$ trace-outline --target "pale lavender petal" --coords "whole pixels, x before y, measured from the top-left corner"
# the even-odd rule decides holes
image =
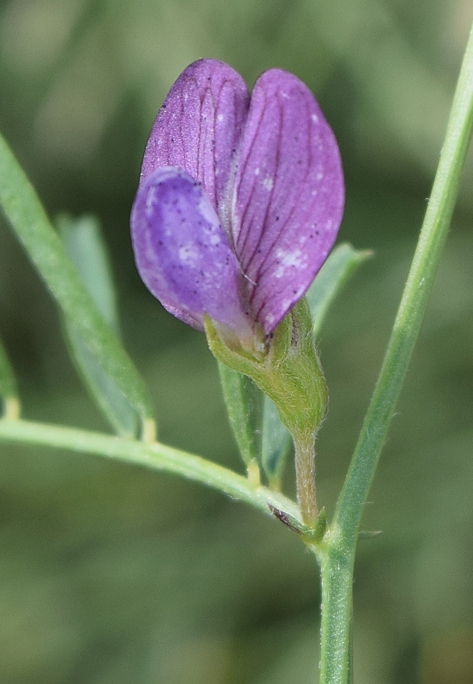
[[[200,184],[185,172],[177,168],[166,167],[154,172],[141,183],[134,203],[131,219],[133,245],[137,267],[142,278],[149,289],[174,316],[201,330],[205,313],[214,320],[232,329],[241,338],[251,337],[251,325],[240,302],[242,276],[237,259],[230,246],[228,237]]]
[[[142,167],[142,179],[160,167],[171,166],[182,168],[200,182],[217,212],[222,213],[222,205],[226,199],[236,152],[249,105],[249,94],[246,85],[240,75],[228,65],[213,59],[204,59],[191,64],[179,77],[172,87],[156,119],[148,141]]]
[[[344,184],[340,157],[336,140],[313,95],[301,81],[289,73],[275,69],[264,73],[255,84],[242,141],[236,183],[236,204],[234,213],[233,236],[241,266],[246,276],[247,294],[253,316],[261,325],[267,335],[307,290],[326,258],[335,240],[342,216],[344,200]]]

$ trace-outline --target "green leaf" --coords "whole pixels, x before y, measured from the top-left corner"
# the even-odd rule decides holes
[[[306,295],[312,315],[314,332],[318,335],[327,312],[337,295],[348,280],[362,263],[372,256],[372,252],[368,250],[356,250],[348,243],[342,243],[334,249],[318,274]]]
[[[306,296],[308,301],[312,316],[314,333],[319,333],[327,311],[342,287],[364,261],[371,256],[371,252],[367,250],[355,250],[349,243],[343,243],[335,248],[318,274]],[[283,471],[288,455],[291,450],[292,440],[288,430],[282,422],[275,405],[269,398],[265,396],[263,405],[262,452],[262,465],[270,485],[274,489],[279,490]]]
[[[55,221],[68,255],[74,264],[88,290],[104,318],[117,334],[119,333],[119,321],[115,290],[107,247],[103,239],[100,224],[96,217],[89,215],[73,218],[63,213]]]
[[[150,399],[146,387],[131,360],[109,325],[104,319],[92,297],[85,286],[77,270],[68,257],[64,246],[48,219],[35,191],[3,138],[0,135],[0,203],[7,218],[36,268],[44,280],[71,327],[106,374],[112,378],[123,395],[140,416],[143,439],[152,439],[154,423]]]
[[[292,447],[292,439],[288,430],[281,420],[275,404],[269,397],[265,396],[263,402],[262,439],[262,452],[261,459],[263,469],[268,479],[269,486],[278,492],[281,488],[281,482],[282,472]]]
[[[250,378],[230,368],[219,361],[218,365],[223,395],[226,406],[231,427],[243,460],[247,468],[249,478],[253,480],[255,484],[259,484],[259,464],[261,449],[261,404],[263,396],[260,390]]]
[[[75,219],[63,215],[58,218],[57,224],[68,254],[76,267],[85,285],[93,298],[105,320],[119,336],[118,316],[114,286],[106,246],[102,238],[98,220],[90,215]],[[81,375],[91,394],[117,433],[127,437],[136,436],[139,420],[139,416],[120,390],[112,377],[106,373],[71,324],[65,318],[65,331],[71,355],[75,361]]]
[[[19,417],[20,405],[18,396],[16,380],[6,352],[0,339],[0,398],[4,406],[4,418],[9,419],[14,419]]]

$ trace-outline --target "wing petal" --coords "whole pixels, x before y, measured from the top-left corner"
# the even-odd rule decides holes
[[[334,135],[311,92],[298,78],[282,70],[274,69],[264,73],[255,84],[241,145],[236,183],[233,224],[235,248],[247,280],[248,296],[253,316],[260,324],[266,334],[270,333],[306,291],[325,260],[336,238],[343,212],[344,198],[344,181],[339,151]]]
[[[240,301],[242,279],[239,265],[228,238],[210,202],[199,183],[184,171],[170,167],[165,167],[150,174],[140,185],[133,207],[131,219],[133,245],[138,270],[147,287],[174,316],[202,331],[205,314],[234,331],[240,337],[251,336],[251,324]]]

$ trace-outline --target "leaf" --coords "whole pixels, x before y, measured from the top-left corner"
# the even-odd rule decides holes
[[[259,484],[259,468],[258,463],[260,459],[261,447],[261,403],[263,396],[261,392],[250,378],[230,368],[219,361],[218,365],[223,394],[231,427],[243,460],[248,470],[249,477],[255,479],[255,484]]]
[[[4,413],[3,417],[6,419],[15,419],[19,417],[20,404],[18,396],[16,380],[6,352],[0,339],[0,398],[4,405]]]
[[[349,243],[343,243],[335,248],[316,277],[306,296],[311,310],[315,336],[319,333],[324,319],[330,306],[343,286],[361,264],[372,255],[369,250],[355,250]],[[262,426],[262,466],[268,478],[271,487],[279,490],[283,469],[292,445],[292,438],[280,418],[275,405],[268,397],[264,397]]]
[[[128,355],[110,327],[104,319],[76,269],[68,257],[64,246],[50,223],[35,191],[3,138],[0,135],[0,203],[7,218],[34,265],[46,283],[67,321],[105,373],[112,378],[123,395],[140,416],[143,438],[152,439],[154,423],[150,399],[145,385]]]
[[[262,447],[261,462],[271,488],[278,491],[281,489],[281,479],[284,466],[292,447],[292,439],[288,430],[281,420],[275,404],[269,397],[264,396],[263,405],[262,436]]]
[[[334,249],[315,279],[306,296],[311,310],[315,335],[319,333],[324,319],[329,308],[337,295],[348,280],[362,263],[372,256],[372,252],[368,250],[357,250],[348,243],[342,243]]]
[[[77,269],[83,281],[105,320],[118,336],[119,330],[118,315],[115,290],[107,247],[103,239],[99,222],[95,216],[87,215],[75,219],[63,213],[55,221],[68,255]]]
[[[76,267],[87,289],[93,298],[105,320],[119,337],[118,316],[115,293],[107,250],[101,234],[98,220],[90,215],[75,219],[63,215],[58,218],[57,225],[68,254]],[[97,403],[117,433],[127,437],[136,436],[139,418],[137,413],[124,396],[111,376],[105,372],[71,324],[65,318],[65,331],[71,354],[86,385]]]

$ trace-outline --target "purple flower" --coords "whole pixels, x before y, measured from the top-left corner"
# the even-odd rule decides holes
[[[337,142],[313,95],[297,77],[276,68],[261,74],[250,94],[240,75],[227,65],[209,58],[192,63],[174,83],[157,117],[146,148],[140,182],[131,217],[133,243],[138,270],[148,288],[174,316],[201,330],[205,315],[234,333],[245,347],[262,334],[269,335],[310,286],[336,239],[344,204],[344,182]]]

